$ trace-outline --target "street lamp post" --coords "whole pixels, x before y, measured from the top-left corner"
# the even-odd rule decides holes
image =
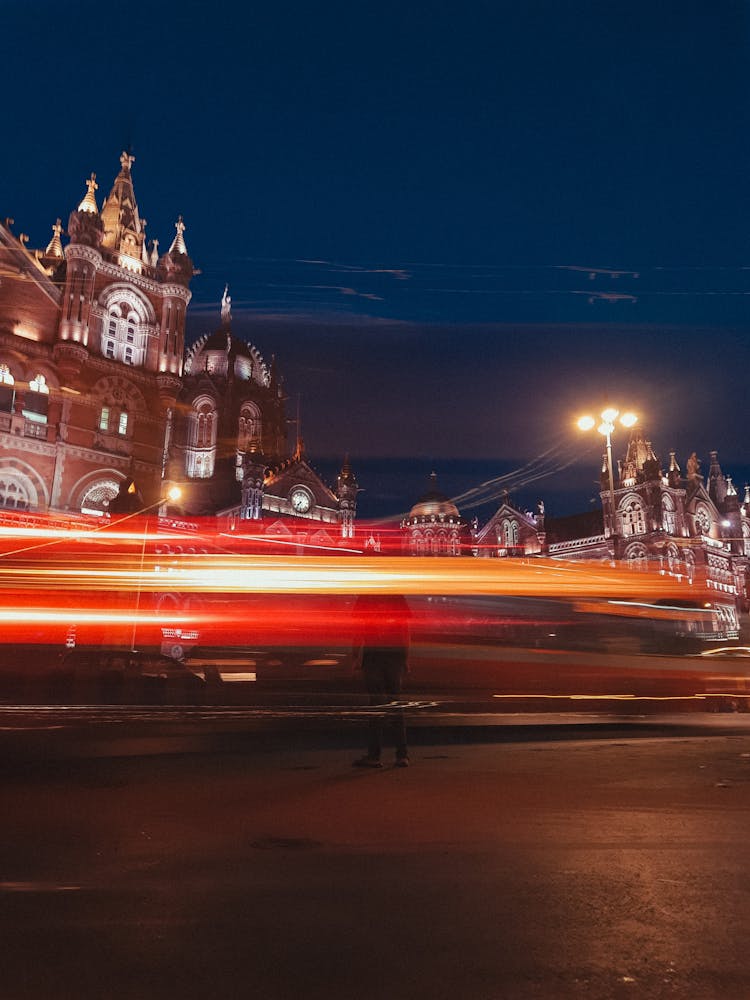
[[[619,422],[623,427],[630,428],[634,426],[638,419],[636,414],[630,411],[621,415],[619,410],[610,406],[601,412],[600,417],[601,421],[596,429],[606,440],[606,454],[610,501],[610,513],[611,519],[610,534],[613,538],[616,534],[615,495],[611,437],[619,417]],[[588,414],[579,418],[577,425],[581,430],[586,431],[590,430],[596,426],[596,419]]]
[[[149,513],[154,508],[166,504],[167,501],[176,502],[181,496],[181,489],[176,486],[172,486],[165,495],[154,503],[143,509],[144,521],[136,595],[130,652],[136,652],[136,638],[142,586],[149,521]]]

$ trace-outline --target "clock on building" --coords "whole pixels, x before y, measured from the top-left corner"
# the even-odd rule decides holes
[[[307,491],[301,488],[296,488],[291,492],[290,497],[291,504],[294,511],[301,514],[307,513],[310,509],[312,503],[310,495]]]

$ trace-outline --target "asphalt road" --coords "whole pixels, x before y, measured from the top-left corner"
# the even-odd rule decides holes
[[[741,1000],[750,996],[750,960],[746,940],[750,917],[750,728],[743,716],[648,720],[518,718],[510,729],[413,728],[412,767],[363,772],[350,766],[360,747],[361,721],[341,730],[254,726],[240,719],[212,726],[200,719],[79,719],[64,714],[10,715],[0,716],[3,833],[0,884],[3,1000],[87,998],[122,1000],[234,997],[384,1000],[488,1000],[498,998],[673,998]]]

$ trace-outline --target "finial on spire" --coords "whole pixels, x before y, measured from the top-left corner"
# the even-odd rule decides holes
[[[120,156],[120,161],[122,172],[130,172],[133,164],[135,161],[135,157],[126,151],[124,149]]]
[[[94,214],[98,214],[98,209],[94,192],[99,188],[96,182],[96,174],[92,172],[89,179],[86,182],[87,192],[83,199],[78,206],[78,211],[83,212],[88,212]]]
[[[183,217],[180,215],[177,222],[175,223],[176,235],[169,249],[170,253],[176,252],[178,253],[187,255],[187,250],[183,235],[186,227],[183,221]]]
[[[46,248],[45,252],[45,256],[59,258],[63,258],[64,254],[60,237],[63,231],[60,217],[52,227],[53,235]]]
[[[228,293],[228,283],[225,287],[221,302],[221,316],[222,324],[227,325],[231,322],[231,297]]]

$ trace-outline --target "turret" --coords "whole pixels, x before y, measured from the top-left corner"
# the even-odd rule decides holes
[[[727,493],[727,484],[718,461],[718,454],[715,450],[710,452],[710,461],[708,491],[710,497],[715,504],[720,508],[723,503]]]
[[[159,279],[163,282],[172,282],[186,286],[188,285],[194,273],[193,264],[188,254],[184,238],[185,226],[181,215],[175,224],[176,234],[168,251],[158,260],[157,272]]]
[[[349,456],[346,454],[341,471],[337,478],[336,494],[339,500],[341,531],[341,538],[352,538],[354,534],[354,521],[356,510],[356,501],[359,490],[358,483],[349,463]]]
[[[70,341],[86,347],[88,342],[96,272],[102,261],[100,250],[104,231],[95,196],[97,188],[96,175],[92,173],[86,184],[87,192],[76,210],[70,214],[68,225],[70,241],[64,252],[67,261],[66,280],[62,303],[62,315],[59,330],[59,340]]]
[[[267,467],[267,463],[263,454],[255,441],[244,456],[241,496],[241,509],[240,518],[248,520],[261,520],[265,478]]]

